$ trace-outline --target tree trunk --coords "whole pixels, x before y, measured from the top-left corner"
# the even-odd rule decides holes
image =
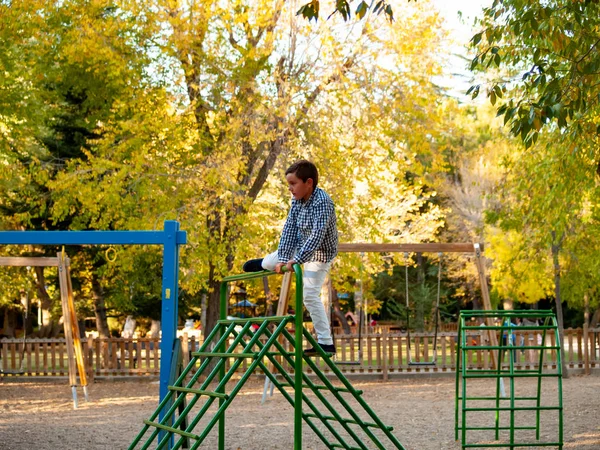
[[[556,232],[552,230],[552,243],[551,248],[554,266],[555,298],[556,311],[558,326],[559,338],[563,377],[567,379],[569,375],[564,355],[564,326],[562,304],[560,286],[561,272],[559,257],[560,248],[562,243],[562,236],[558,243],[556,239]]]
[[[159,320],[152,320],[151,323],[151,327],[149,331],[146,336],[146,337],[153,338],[158,337],[160,336],[161,326],[161,321]]]
[[[208,336],[217,323],[220,318],[220,281],[216,279],[214,272],[214,267],[211,265],[208,283],[209,287],[208,300],[206,311],[206,324],[204,332],[205,332],[204,337]]]
[[[590,343],[589,336],[589,296],[587,292],[584,295],[584,313],[583,334],[584,356],[584,370],[586,375],[590,375],[590,366],[589,343]]]
[[[4,322],[3,335],[10,338],[15,338],[16,322],[16,312],[10,308],[6,308],[4,311]]]
[[[40,304],[42,323],[39,324],[39,329],[38,336],[41,338],[45,338],[53,336],[58,327],[51,315],[52,304],[52,300],[47,292],[45,285],[44,267],[36,266],[34,270],[36,276],[35,281],[36,288]]]
[[[332,308],[334,316],[338,319],[343,329],[345,334],[351,334],[351,329],[345,316],[341,310],[340,302],[337,296],[337,291],[331,286],[331,294]],[[358,323],[357,326],[361,326]]]
[[[590,328],[596,328],[600,322],[600,308],[599,308],[597,309],[596,309],[590,321]]]
[[[206,335],[205,333],[206,327],[206,314],[208,301],[208,297],[206,293],[207,292],[203,292],[201,296],[201,332],[203,337],[207,336]]]
[[[110,338],[110,333],[107,320],[107,313],[104,298],[103,290],[95,274],[92,277],[92,294],[97,330],[100,338]]]
[[[414,303],[415,315],[415,327],[417,332],[423,332],[425,327],[425,317],[424,298],[417,298]],[[417,285],[420,287],[424,286],[425,281],[425,277],[424,262],[422,253],[417,253]]]
[[[274,315],[273,306],[274,300],[272,290],[271,292],[268,280],[268,277],[264,277],[262,278],[263,282],[263,286],[265,294],[266,299],[265,312],[265,316],[272,316]]]

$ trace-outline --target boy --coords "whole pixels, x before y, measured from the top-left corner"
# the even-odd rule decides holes
[[[243,270],[249,272],[269,270],[281,273],[284,265],[291,271],[294,263],[304,265],[303,277],[304,287],[304,303],[311,316],[319,345],[326,353],[335,354],[335,348],[331,335],[328,317],[320,297],[321,290],[334,258],[337,254],[338,242],[335,208],[332,200],[322,189],[318,188],[318,170],[314,164],[305,160],[300,160],[290,166],[285,173],[288,186],[293,198],[290,210],[284,226],[277,251],[268,255],[264,258],[251,260],[244,264]],[[314,347],[303,352],[308,356],[314,356],[318,353]]]

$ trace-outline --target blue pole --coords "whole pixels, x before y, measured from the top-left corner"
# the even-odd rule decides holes
[[[160,384],[160,397],[159,402],[163,400],[168,393],[168,385],[170,377],[174,345],[177,338],[178,302],[178,282],[179,260],[179,249],[176,238],[179,227],[179,223],[175,221],[165,221],[165,237],[163,245],[163,264],[161,326],[162,335],[161,341]],[[162,419],[163,411],[161,411],[161,418]]]
[[[179,246],[187,243],[187,235],[185,231],[180,231],[178,221],[164,221],[164,230],[158,231],[0,231],[0,245],[163,245],[163,275],[161,321],[162,326],[161,349],[160,387],[160,399],[163,399],[168,391],[168,383],[177,328],[178,296]]]

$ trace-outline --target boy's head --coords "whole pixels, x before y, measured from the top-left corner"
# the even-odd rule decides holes
[[[289,189],[293,196],[297,200],[308,200],[317,186],[318,182],[318,170],[314,164],[306,160],[300,160],[291,165],[286,171],[285,174]]]

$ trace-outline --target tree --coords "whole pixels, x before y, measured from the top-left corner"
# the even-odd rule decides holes
[[[292,159],[309,155],[326,170],[324,185],[337,199],[342,208],[353,200],[355,180],[372,178],[364,164],[375,153],[381,166],[405,155],[404,145],[414,152],[427,148],[427,139],[418,135],[416,129],[431,130],[436,126],[425,112],[438,94],[431,81],[435,68],[419,48],[406,40],[406,35],[418,36],[424,46],[432,46],[438,37],[429,30],[437,19],[418,10],[406,14],[409,25],[375,32],[369,23],[320,28],[317,33],[306,24],[295,21],[281,1],[266,9],[267,2],[250,5],[232,0],[228,5],[217,2],[177,6],[171,2],[157,2],[143,10],[148,23],[162,23],[169,31],[157,39],[160,51],[152,64],[175,66],[182,77],[165,82],[170,91],[148,91],[133,101],[137,109],[130,119],[104,123],[96,154],[72,167],[71,173],[60,179],[65,209],[79,203],[90,223],[105,223],[111,216],[113,223],[156,226],[156,216],[179,218],[194,239],[181,257],[190,268],[183,280],[187,292],[209,291],[206,332],[218,318],[218,285],[223,274],[232,270],[235,259],[272,248],[278,234],[276,226],[265,230],[264,221],[284,220],[287,196],[280,181],[282,172]],[[403,163],[396,173],[389,171],[390,178],[401,185],[405,170]],[[147,130],[143,144],[131,137],[134,128]],[[92,192],[101,192],[116,203],[107,207],[104,197],[90,202]],[[344,45],[347,33],[359,40],[351,50]],[[391,55],[393,63],[382,63],[383,54]],[[372,95],[381,100],[380,107],[373,107]],[[165,81],[172,72],[160,72]],[[372,70],[375,62],[381,71]],[[370,92],[364,88],[369,79]],[[337,173],[355,177],[333,176]],[[426,70],[412,72],[413,67]]]
[[[359,4],[354,12],[356,18],[361,19],[370,11],[374,14],[379,14],[384,13],[389,21],[394,21],[393,10],[391,4],[385,0],[379,0],[375,1],[370,4],[363,0],[355,2]],[[297,15],[301,15],[309,21],[313,19],[317,21],[320,15],[320,0],[313,0],[305,4],[297,11]],[[349,20],[352,15],[351,3],[353,3],[353,0],[336,0],[334,8],[329,17],[339,13],[345,21]]]
[[[598,28],[600,24],[600,4],[595,1],[554,0],[543,2],[532,0],[494,0],[491,6],[483,10],[483,16],[479,23],[481,31],[474,35],[471,42],[477,53],[471,64],[471,69],[490,73],[494,67],[500,70],[492,75],[485,91],[492,104],[499,103],[498,114],[503,116],[505,123],[510,122],[512,134],[520,136],[527,146],[535,142],[543,128],[567,130],[572,134],[595,134],[600,124],[597,119],[600,85],[597,81],[600,68],[600,54],[597,50],[600,43]],[[481,84],[470,89],[474,97],[480,93]]]

